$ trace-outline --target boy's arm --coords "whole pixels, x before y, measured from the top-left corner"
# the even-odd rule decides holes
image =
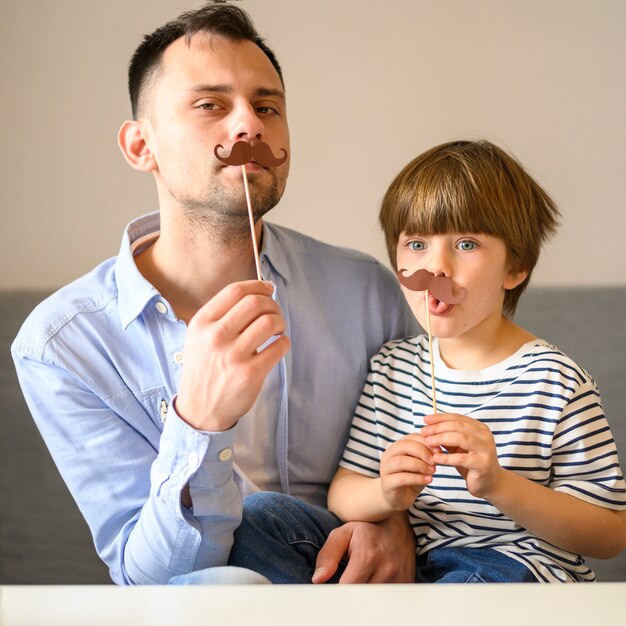
[[[388,518],[394,511],[404,511],[408,509],[425,486],[431,482],[435,468],[433,462],[433,451],[426,446],[420,434],[412,433],[401,438],[390,445],[382,455],[380,465],[380,477],[369,477],[343,467],[339,468],[329,488],[328,503],[329,509],[344,521],[378,521]]]
[[[514,472],[501,468],[500,476],[490,493],[482,496],[502,512],[535,535],[563,549],[595,558],[610,558],[618,554],[626,545],[626,510],[618,511],[595,505],[565,493],[538,484]]]
[[[377,522],[387,518],[392,514],[393,510],[384,498],[381,488],[381,478],[371,478],[362,474],[340,467],[337,471],[330,485],[328,496],[328,508],[343,521],[362,521]]]
[[[465,479],[470,493],[489,502],[505,515],[535,535],[556,546],[574,553],[597,558],[609,558],[619,553],[626,544],[626,511],[615,510],[594,504],[558,490],[538,484],[500,465],[497,456],[494,438],[487,425],[466,416],[444,413],[425,417],[426,426],[421,431],[428,445],[444,447],[449,453],[435,453],[433,457],[435,463],[455,467]]]

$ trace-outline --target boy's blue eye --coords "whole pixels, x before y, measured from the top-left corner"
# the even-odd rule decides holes
[[[407,245],[410,250],[415,251],[420,251],[425,249],[425,245],[424,242],[420,241],[410,241]]]
[[[465,251],[469,251],[474,250],[477,246],[478,245],[474,242],[469,240],[464,240],[460,242],[459,241],[458,247],[460,250]]]

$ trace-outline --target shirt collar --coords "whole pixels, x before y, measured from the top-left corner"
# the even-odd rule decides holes
[[[284,243],[281,238],[279,229],[274,225],[263,221],[263,236],[262,247],[260,253],[261,258],[267,259],[273,270],[279,274],[286,283],[290,278],[290,266],[284,246]]]
[[[160,212],[154,212],[135,219],[128,224],[125,230],[116,263],[115,273],[119,297],[118,304],[121,321],[125,328],[140,315],[149,302],[155,297],[160,295],[153,285],[145,279],[138,269],[132,251],[133,243],[145,236],[158,234],[160,227]],[[280,240],[280,234],[276,226],[263,222],[263,239],[260,256],[266,259],[272,268],[276,272],[287,282],[290,277],[290,268],[283,245]]]
[[[132,220],[127,226],[124,233],[119,253],[116,261],[115,274],[118,293],[118,305],[120,317],[123,327],[127,328],[142,312],[147,305],[154,297],[159,295],[154,286],[143,277],[136,265],[132,250],[133,243],[140,238],[150,234],[158,234],[160,227],[160,216],[158,211]]]

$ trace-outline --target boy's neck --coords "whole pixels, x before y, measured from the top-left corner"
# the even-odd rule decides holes
[[[477,328],[470,332],[454,338],[439,338],[438,342],[440,355],[445,364],[451,369],[464,370],[481,370],[494,365],[510,357],[525,344],[537,338],[524,329],[515,324],[503,315],[499,319],[491,320],[489,324]]]

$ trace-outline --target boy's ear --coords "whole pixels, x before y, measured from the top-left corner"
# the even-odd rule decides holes
[[[127,162],[135,169],[146,172],[154,171],[157,167],[156,161],[153,154],[147,144],[145,136],[145,130],[141,122],[133,120],[127,120],[122,125],[118,134],[118,144]]]
[[[503,286],[505,290],[511,290],[515,288],[523,282],[527,277],[529,273],[527,270],[523,270],[519,271],[510,270],[504,280]]]

